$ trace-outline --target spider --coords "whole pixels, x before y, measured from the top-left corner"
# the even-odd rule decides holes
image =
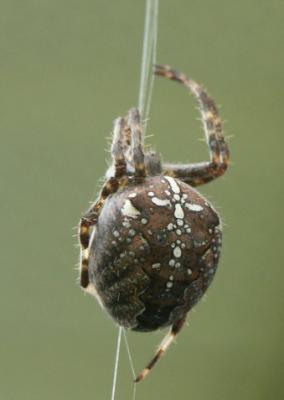
[[[125,118],[118,118],[114,121],[111,151],[113,162],[106,175],[106,179],[98,197],[81,219],[79,227],[79,238],[81,246],[80,285],[86,292],[95,296],[101,305],[119,325],[134,331],[147,332],[170,326],[169,330],[153,358],[137,377],[135,382],[142,381],[171,344],[184,325],[188,313],[203,295],[213,279],[218,263],[222,241],[222,230],[220,217],[208,201],[192,188],[209,182],[224,174],[228,166],[229,151],[222,132],[222,125],[217,108],[213,100],[199,84],[167,66],[156,65],[153,73],[180,83],[191,91],[198,101],[210,155],[210,161],[186,165],[162,163],[157,153],[153,151],[143,152],[143,131],[138,108],[131,108]]]

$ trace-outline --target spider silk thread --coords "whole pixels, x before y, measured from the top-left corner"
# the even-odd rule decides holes
[[[111,400],[115,400],[115,396],[117,377],[120,351],[121,343],[122,329],[123,329],[120,325],[118,332],[117,342],[116,351],[115,361],[114,370],[113,380],[112,391]]]
[[[157,45],[158,25],[158,18],[159,0],[146,0],[145,22],[144,27],[144,33],[141,66],[140,81],[138,101],[138,106],[141,116],[141,118],[144,123],[144,136],[146,131],[150,110],[155,76],[153,73],[153,65],[156,64]]]

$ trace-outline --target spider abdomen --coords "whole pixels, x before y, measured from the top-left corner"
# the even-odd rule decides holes
[[[147,177],[142,183],[129,185],[120,189],[106,200],[99,217],[94,238],[90,246],[89,279],[94,285],[102,303],[109,313],[119,324],[137,331],[150,331],[172,324],[192,308],[207,289],[216,271],[221,245],[221,228],[219,216],[209,203],[196,191],[181,181],[168,176]]]

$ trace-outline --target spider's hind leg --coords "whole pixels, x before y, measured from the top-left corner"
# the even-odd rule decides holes
[[[222,124],[217,107],[213,100],[201,86],[193,80],[189,79],[183,74],[172,69],[168,66],[161,66],[157,65],[155,68],[155,74],[178,82],[182,84],[191,91],[198,101],[204,127],[205,134],[210,154],[210,161],[193,164],[182,165],[166,164],[163,165],[163,174],[172,176],[178,178],[191,185],[196,186],[210,181],[224,174],[228,166],[229,158],[229,150],[224,138],[222,130]]]
[[[147,375],[148,375],[150,371],[164,354],[174,340],[177,335],[181,330],[186,320],[186,316],[183,317],[175,322],[174,322],[170,330],[166,335],[162,341],[154,357],[137,377],[134,382],[137,383],[145,379]]]
[[[124,154],[125,148],[125,120],[122,118],[118,118],[114,121],[113,136],[113,140],[111,149],[113,164],[114,176],[111,176],[104,184],[98,197],[97,201],[93,203],[87,212],[81,218],[79,226],[79,241],[81,246],[80,267],[80,286],[88,292],[94,291],[88,286],[90,285],[88,272],[90,239],[91,235],[95,236],[95,226],[98,220],[100,212],[108,196],[117,191],[119,187],[128,184],[128,179],[126,175],[126,170],[127,166]]]

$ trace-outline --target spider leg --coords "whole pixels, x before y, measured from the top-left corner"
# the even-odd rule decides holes
[[[146,378],[150,371],[164,354],[174,340],[177,335],[181,330],[185,322],[186,318],[187,317],[184,317],[174,322],[170,330],[166,335],[162,341],[154,357],[137,377],[135,380],[135,384],[136,383],[140,382]]]
[[[127,167],[125,158],[124,154],[127,148],[127,139],[125,133],[126,124],[124,119],[119,117],[114,121],[113,136],[113,140],[111,150],[114,166],[114,174],[115,178],[119,178],[126,175],[126,171]]]
[[[160,158],[156,152],[152,151],[144,152],[143,147],[143,138],[142,127],[140,121],[140,117],[138,109],[133,108],[128,112],[128,116],[127,121],[125,125],[124,132],[124,152],[125,158],[127,162],[127,175],[134,175],[137,179],[142,178],[145,176],[156,176],[161,174],[162,170]]]
[[[155,65],[155,74],[178,82],[182,84],[191,91],[198,101],[210,154],[210,161],[185,165],[163,164],[163,174],[172,176],[178,178],[191,185],[195,186],[206,183],[224,174],[228,166],[229,158],[229,150],[224,138],[222,131],[222,124],[218,110],[213,100],[199,84],[188,78],[183,74],[172,69],[169,66]]]
[[[147,176],[157,176],[162,174],[162,170],[161,161],[159,156],[156,152],[152,151],[149,151],[145,153],[145,155],[144,159],[146,171]]]
[[[80,221],[79,226],[79,240],[81,248],[80,257],[80,275],[79,279],[80,285],[83,289],[87,289],[89,285],[88,265],[89,257],[89,246],[91,227],[95,226],[96,220],[92,220],[85,217],[87,216],[83,216]]]
[[[139,112],[137,108],[131,108],[128,113],[127,125],[129,126],[131,133],[131,143],[132,157],[135,171],[134,172],[134,176],[136,180],[142,180],[146,176],[146,172],[144,160],[144,156],[142,136],[142,127],[140,121],[140,116]]]
[[[126,175],[126,169],[127,167],[124,155],[125,144],[124,143],[124,136],[125,120],[122,118],[118,118],[114,121],[113,136],[113,140],[111,150],[114,168],[114,176],[109,178],[105,183],[102,188],[97,201],[93,203],[87,212],[81,218],[79,226],[79,241],[81,246],[80,267],[80,285],[84,290],[91,291],[88,289],[89,283],[88,269],[89,257],[89,249],[91,233],[93,227],[93,234],[95,234],[95,226],[99,217],[100,211],[109,195],[116,192],[118,188],[127,184],[128,183],[128,179]]]

